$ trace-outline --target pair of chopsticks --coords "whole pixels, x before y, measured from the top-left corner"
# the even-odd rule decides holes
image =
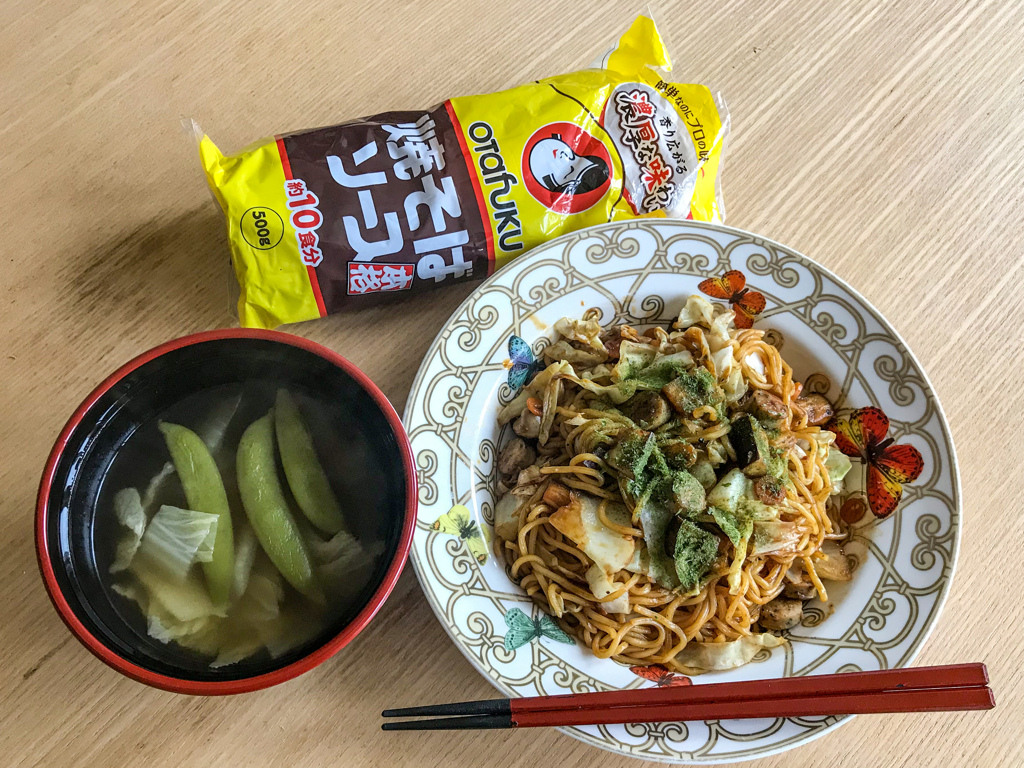
[[[451,730],[664,722],[682,721],[973,710],[992,709],[995,703],[984,664],[975,663],[879,671],[861,672],[728,683],[510,699],[498,699],[385,710],[382,717],[439,717],[431,720],[390,721],[383,724],[382,730]]]

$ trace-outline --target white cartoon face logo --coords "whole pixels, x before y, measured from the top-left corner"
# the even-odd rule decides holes
[[[582,194],[599,188],[607,181],[609,174],[608,165],[602,157],[595,155],[579,155],[556,133],[533,144],[529,157],[529,166],[531,174],[541,185],[552,192],[567,195]]]

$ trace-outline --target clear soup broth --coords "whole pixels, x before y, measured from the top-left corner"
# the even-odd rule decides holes
[[[303,648],[339,631],[367,603],[383,564],[386,516],[378,511],[386,476],[373,460],[370,439],[348,409],[312,396],[293,385],[286,389],[312,442],[312,454],[282,443],[277,383],[258,381],[214,387],[189,396],[137,427],[118,452],[101,486],[92,532],[97,568],[113,607],[137,635],[139,650],[155,658],[205,675],[238,677],[252,668],[303,654]],[[176,466],[160,423],[185,426],[205,444],[223,484],[232,533],[230,568],[213,563],[227,551],[215,531],[220,519],[215,508],[198,509],[183,485],[181,456]],[[331,501],[309,491],[308,475],[318,473],[317,462],[341,513],[341,519],[307,514],[307,507]],[[251,441],[247,460],[240,466],[238,451],[248,428],[274,410],[258,444],[274,459],[260,462]],[[265,509],[276,482],[286,512],[283,527],[280,508]],[[194,479],[203,462],[189,460],[183,471]],[[303,431],[290,422],[293,437]]]

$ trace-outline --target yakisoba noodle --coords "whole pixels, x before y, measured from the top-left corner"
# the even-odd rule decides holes
[[[823,579],[849,579],[847,563],[834,540],[843,538],[826,505],[849,465],[838,451],[829,451],[834,437],[820,426],[831,416],[831,406],[819,395],[803,396],[790,367],[759,330],[734,328],[732,312],[691,296],[673,327],[648,329],[642,336],[630,326],[600,327],[592,311],[578,321],[565,319],[555,325],[560,337],[544,351],[547,365],[501,413],[502,424],[512,422],[516,435],[498,456],[502,488],[510,491],[497,505],[495,550],[504,558],[511,578],[567,631],[599,656],[631,665],[661,664],[673,671],[693,673],[736,666],[783,641],[773,634],[798,622],[804,598],[828,598]],[[659,520],[677,532],[657,549]],[[652,453],[645,459],[627,447],[630,440]],[[620,566],[631,547],[630,564]]]

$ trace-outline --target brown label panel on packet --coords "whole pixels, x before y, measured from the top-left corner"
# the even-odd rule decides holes
[[[430,111],[389,112],[345,124],[283,136],[279,142],[285,162],[286,191],[302,259],[312,270],[323,305],[334,311],[360,296],[360,302],[408,290],[418,283],[442,284],[465,279],[484,279],[493,268],[488,252],[489,235],[460,140],[461,133],[454,125],[445,103]]]

